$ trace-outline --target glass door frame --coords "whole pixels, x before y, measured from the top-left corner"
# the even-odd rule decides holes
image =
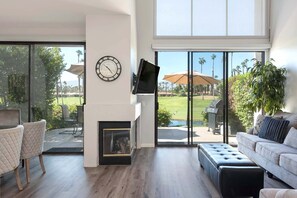
[[[261,57],[262,61],[266,61],[265,57],[266,51],[264,50],[240,50],[242,51],[234,50],[210,51],[204,50],[206,51],[187,51],[188,55],[188,70],[188,74],[193,74],[193,53],[200,52],[219,52],[223,53],[223,90],[222,88],[223,93],[223,137],[222,142],[229,144],[228,124],[229,126],[228,115],[228,111],[229,107],[228,100],[228,92],[229,94],[228,86],[228,82],[229,72],[228,73],[229,67],[229,54],[237,52],[248,52],[261,53]],[[198,145],[193,142],[193,85],[193,79],[188,78],[188,87],[187,94],[188,92],[187,103],[187,117],[188,139],[188,144],[182,144],[178,145],[174,144],[170,144],[162,145],[158,144],[158,118],[157,120],[159,106],[158,101],[158,85],[155,93],[155,146],[159,147],[164,146],[172,146],[177,147],[175,146],[192,147]],[[155,64],[158,65],[158,51],[155,51]]]

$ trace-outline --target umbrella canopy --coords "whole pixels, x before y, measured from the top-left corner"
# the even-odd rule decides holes
[[[195,71],[193,71],[193,84],[196,85],[210,85],[219,83],[219,81],[212,77]],[[174,73],[172,74],[164,75],[163,80],[164,80],[177,84],[188,84],[188,71],[184,71],[182,72]]]
[[[65,70],[66,71],[67,71],[78,76],[78,90],[80,94],[81,92],[81,84],[80,80],[83,76],[84,70],[85,69],[84,62],[79,62],[81,63],[71,64],[70,68]],[[80,103],[81,105],[81,97],[79,97]]]
[[[67,69],[65,70],[73,74],[80,76],[84,73],[84,62],[79,62],[81,63],[71,64],[71,65],[69,69]]]

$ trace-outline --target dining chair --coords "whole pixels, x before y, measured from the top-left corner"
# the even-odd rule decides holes
[[[24,128],[21,124],[17,126],[12,128],[4,129],[0,129],[0,175],[12,171],[13,169],[16,177],[16,179],[17,185],[19,190],[23,190],[22,184],[19,175],[19,169],[18,169],[20,162],[20,157],[22,142]]]
[[[41,168],[43,172],[43,173],[47,173],[44,166],[42,154],[43,148],[44,139],[46,128],[46,120],[39,120],[41,121],[23,123],[24,129],[24,133],[22,146],[21,153],[21,159],[23,159],[25,163],[26,175],[27,184],[28,183],[30,183],[30,159],[36,156],[39,156],[39,160]]]

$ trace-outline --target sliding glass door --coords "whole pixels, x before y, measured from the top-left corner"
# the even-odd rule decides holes
[[[188,73],[188,52],[158,52],[158,64],[163,66],[162,67],[159,74],[158,85],[158,102],[159,106],[158,113],[158,135],[158,144],[160,145],[169,143],[173,145],[181,145],[188,144],[189,139],[188,110],[188,83],[187,79]]]
[[[264,61],[264,52],[217,52],[157,52],[157,63],[161,67],[159,77],[158,91],[157,95],[158,109],[156,113],[157,117],[156,145],[193,145],[202,142],[229,142],[236,145],[236,140],[235,136],[238,131],[246,131],[253,121],[253,115],[243,109],[244,103],[244,93],[243,89],[246,84],[245,79],[249,70],[253,64],[253,58]]]
[[[0,108],[17,108],[21,110],[21,120],[25,122],[29,120],[29,111],[28,109],[30,96],[29,91],[29,70],[30,58],[30,47],[27,45],[7,45],[3,44],[5,45],[0,45],[0,104]]]
[[[21,110],[21,121],[26,122],[37,121],[44,118],[47,122],[47,131],[45,135],[44,150],[47,151],[51,149],[58,152],[69,151],[82,152],[83,146],[83,121],[82,117],[84,98],[84,85],[83,81],[84,71],[84,43],[59,44],[29,43],[19,44],[15,43],[9,44],[5,43],[0,45],[0,68],[1,72],[0,79],[0,108],[17,108]],[[63,111],[67,108],[67,112]]]
[[[192,56],[191,63],[192,63],[193,81],[189,83],[192,85],[192,89],[190,93],[190,99],[191,103],[190,110],[191,136],[192,140],[191,141],[192,144],[196,144],[199,142],[223,142],[223,113],[224,99],[222,90],[223,86],[224,78],[223,74],[224,69],[223,52],[191,52]]]

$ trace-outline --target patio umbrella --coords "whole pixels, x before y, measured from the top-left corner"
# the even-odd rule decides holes
[[[69,68],[64,71],[67,71],[78,76],[78,82],[79,94],[81,91],[80,92],[81,88],[80,80],[83,76],[84,70],[85,69],[84,62],[79,62],[81,63],[71,64],[70,68]],[[81,99],[79,96],[80,102],[81,105]]]
[[[80,76],[84,73],[84,62],[79,62],[81,63],[71,64],[71,65],[69,69],[67,69],[65,70],[73,74]]]
[[[195,71],[193,71],[193,84],[196,85],[211,85],[216,84],[220,81],[212,77]],[[164,75],[163,80],[164,80],[177,84],[188,84],[188,71],[182,71],[184,72],[180,72],[171,74]]]

